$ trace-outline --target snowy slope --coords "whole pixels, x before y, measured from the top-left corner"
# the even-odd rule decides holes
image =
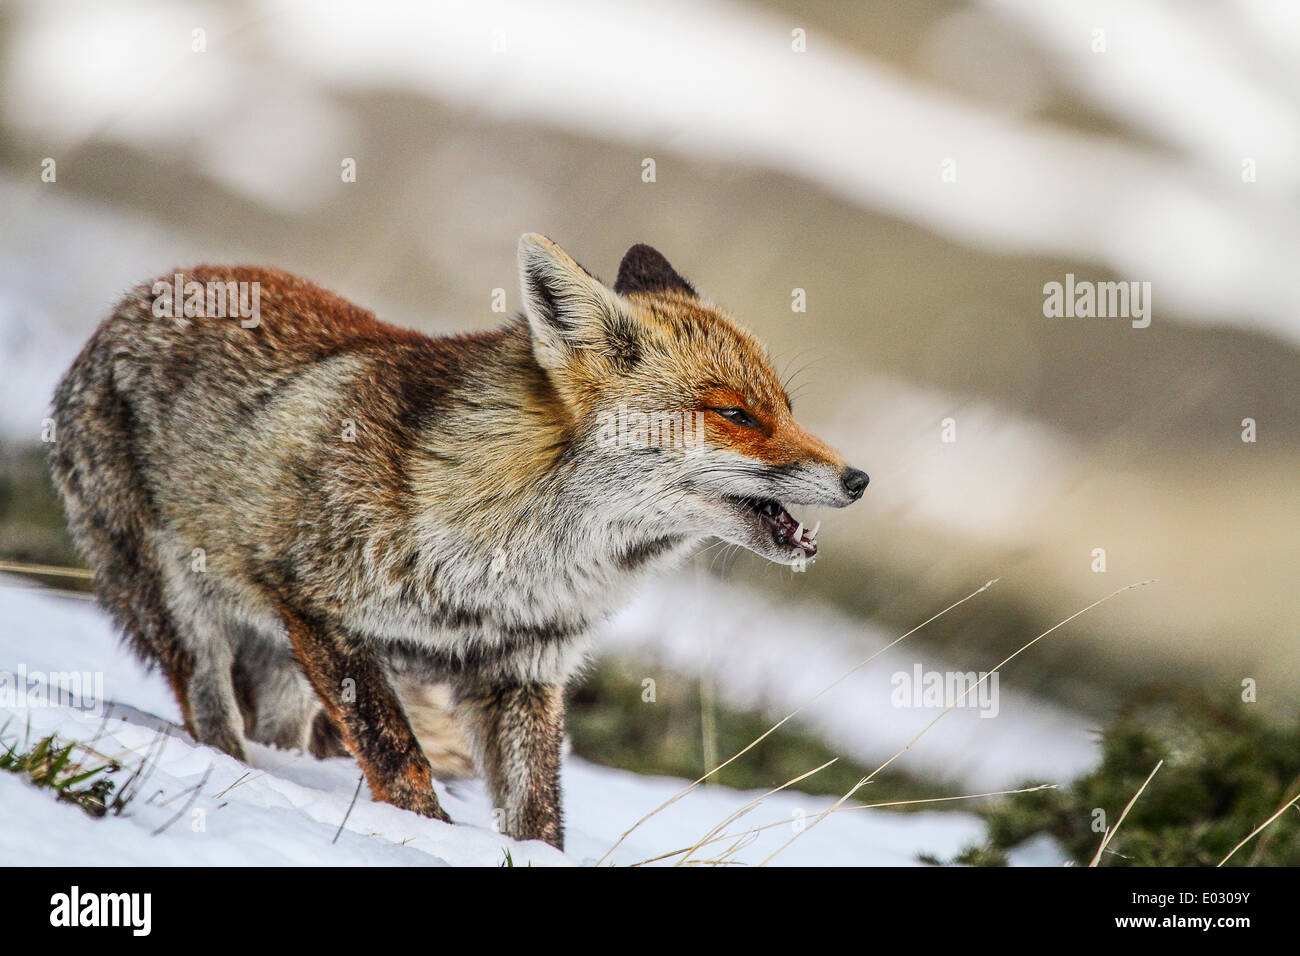
[[[517,844],[490,829],[490,804],[477,781],[438,787],[446,808],[459,825],[449,826],[370,801],[365,788],[349,813],[359,774],[348,758],[326,761],[252,745],[249,767],[193,741],[173,728],[178,711],[159,675],[148,675],[118,645],[109,623],[92,604],[30,590],[9,579],[0,582],[0,674],[86,670],[103,674],[103,701],[83,701],[86,709],[49,705],[31,697],[0,701],[5,743],[57,733],[66,739],[93,743],[97,753],[118,758],[129,771],[147,759],[149,770],[124,815],[95,820],[15,776],[0,773],[0,862],[6,865],[63,864],[262,865],[500,865],[508,847],[516,865],[592,864],[639,818],[680,790],[686,781],[640,776],[569,758],[564,767],[568,837],[565,855],[538,843]],[[978,819],[965,813],[892,814],[855,810],[837,814],[806,833],[776,860],[786,864],[909,864],[921,852],[950,855],[980,836]],[[606,862],[628,865],[696,843],[713,825],[757,795],[712,787],[699,789],[643,826]],[[772,797],[727,832],[776,822],[735,859],[756,864],[794,833],[799,822],[831,804],[829,798],[786,792]]]
[[[920,667],[927,672],[970,671],[994,666],[996,658],[958,665],[926,655],[913,641],[882,651],[897,636],[813,602],[776,601],[755,589],[706,577],[695,581],[687,574],[650,583],[598,636],[597,648],[646,661],[651,667],[687,677],[708,678],[720,700],[739,710],[762,710],[775,720],[802,706],[873,653],[880,655],[803,710],[798,719],[838,752],[872,768],[891,756],[943,711],[943,707],[899,707],[892,701],[894,677]],[[1014,665],[998,675],[996,712],[961,706],[946,714],[907,755],[900,769],[956,780],[973,792],[1009,788],[1026,782],[1064,782],[1093,767],[1098,757],[1095,725],[1086,718],[1021,688]]]

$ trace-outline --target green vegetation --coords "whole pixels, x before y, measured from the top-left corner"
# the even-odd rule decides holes
[[[104,817],[111,809],[119,811],[124,802],[113,796],[115,782],[109,778],[121,768],[115,761],[105,761],[89,767],[73,758],[73,752],[82,745],[74,743],[62,744],[52,735],[43,738],[30,748],[20,751],[16,742],[0,754],[0,770],[23,776],[36,787],[53,791],[57,800],[74,804],[93,817]]]
[[[695,779],[705,772],[701,695],[698,683],[693,679],[664,673],[662,669],[632,662],[604,660],[572,691],[568,713],[568,727],[576,754],[595,762],[636,772]],[[790,722],[710,779],[723,785],[743,789],[771,788],[786,782],[837,756],[825,743]],[[736,753],[769,729],[781,716],[737,711],[718,705],[712,708],[719,763]],[[886,771],[857,793],[855,800],[871,803],[962,794],[961,786]],[[835,764],[799,782],[794,788],[804,793],[842,795],[872,769],[842,757]],[[655,702],[644,701],[642,680],[655,679]],[[962,805],[930,804],[924,810],[956,809]]]
[[[1005,865],[1006,851],[1039,834],[1051,835],[1077,865],[1088,865],[1105,835],[1094,830],[1095,810],[1104,810],[1106,824],[1114,827],[1125,807],[1160,760],[1165,762],[1118,829],[1100,866],[1214,866],[1300,790],[1300,721],[1280,726],[1266,719],[1256,708],[1234,696],[1215,696],[1185,688],[1151,687],[1120,713],[1102,735],[1102,760],[1097,768],[1064,788],[1017,795],[984,808],[988,843],[965,850],[953,862],[981,865]],[[1227,865],[1300,866],[1300,807],[1290,808],[1232,857]]]
[[[14,446],[0,441],[0,559],[47,565],[85,567],[67,532],[64,514],[50,477],[43,445]],[[80,582],[62,579],[58,582],[64,587],[76,587]]]

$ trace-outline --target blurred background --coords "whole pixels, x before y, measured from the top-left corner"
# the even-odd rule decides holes
[[[607,280],[632,242],[652,243],[704,292],[758,332],[791,378],[798,417],[872,475],[863,504],[822,515],[821,557],[805,575],[714,548],[609,623],[589,680],[574,690],[573,745],[584,757],[632,769],[693,775],[820,690],[852,665],[994,577],[999,583],[928,626],[822,698],[731,782],[763,786],[809,768],[820,751],[845,758],[832,790],[890,756],[940,711],[891,703],[892,675],[913,670],[985,671],[1038,634],[1119,586],[1158,577],[1069,623],[1015,659],[1000,676],[997,718],[958,708],[898,763],[891,785],[911,794],[1071,778],[1097,765],[1099,732],[1129,706],[1184,694],[1241,704],[1244,680],[1265,723],[1293,714],[1300,689],[1296,385],[1300,366],[1300,7],[1286,0],[1099,0],[652,2],[78,2],[7,0],[0,20],[0,560],[77,566],[44,474],[41,428],[55,380],[117,297],[138,280],[198,261],[267,263],[308,276],[395,322],[434,333],[495,326],[494,289],[520,307],[513,253],[521,232],[542,231]],[[1045,317],[1044,284],[1076,279],[1151,283],[1151,320]],[[656,680],[658,707],[643,705],[644,679]]]

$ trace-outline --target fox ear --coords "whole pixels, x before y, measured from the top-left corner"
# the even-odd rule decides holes
[[[652,292],[666,289],[680,291],[695,295],[696,291],[687,280],[677,273],[664,256],[651,246],[639,242],[628,250],[620,265],[614,289],[620,296],[640,292]]]
[[[598,356],[620,366],[635,365],[640,358],[634,319],[625,314],[613,292],[581,266],[553,241],[542,235],[531,233],[521,237],[518,248],[518,261],[524,305],[532,336],[534,353],[542,366],[553,373],[570,368],[582,361],[579,356],[594,359]]]

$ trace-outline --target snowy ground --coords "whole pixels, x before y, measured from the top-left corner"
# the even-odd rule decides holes
[[[195,743],[173,727],[177,709],[160,677],[147,675],[119,646],[106,619],[92,604],[25,589],[9,578],[0,587],[0,673],[25,673],[36,687],[35,674],[79,670],[103,675],[101,688],[92,684],[86,709],[52,705],[34,697],[0,698],[0,725],[9,720],[4,742],[56,733],[67,739],[93,743],[97,752],[118,758],[128,770],[148,759],[150,770],[123,816],[95,820],[13,775],[0,773],[0,859],[6,864],[499,865],[508,847],[516,865],[594,864],[630,824],[683,788],[685,781],[614,771],[570,757],[564,767],[568,840],[564,855],[538,843],[516,844],[490,829],[490,804],[477,781],[439,787],[446,808],[459,825],[447,826],[369,800],[365,788],[349,813],[359,777],[354,763],[344,758],[321,762],[306,756],[253,746],[249,766]],[[980,837],[979,820],[967,813],[899,814],[854,810],[837,814],[805,832],[776,862],[808,865],[912,864],[921,851],[948,856]],[[723,788],[699,789],[636,831],[606,862],[628,865],[694,844],[715,824],[755,796]],[[731,833],[775,823],[733,859],[746,863],[759,863],[831,800],[782,792],[727,829]],[[1059,863],[1049,846],[1021,854],[1021,863]],[[732,844],[728,839],[696,854],[702,860]]]

